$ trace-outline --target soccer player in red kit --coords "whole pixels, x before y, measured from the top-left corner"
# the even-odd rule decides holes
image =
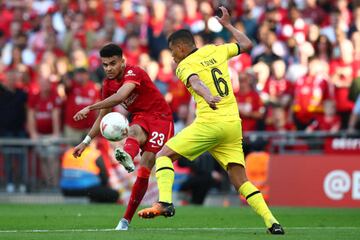
[[[144,70],[139,67],[126,65],[122,53],[122,49],[116,45],[111,43],[104,46],[100,51],[101,60],[107,77],[103,82],[102,96],[103,100],[92,105],[87,106],[73,116],[76,121],[86,118],[90,111],[100,109],[99,114],[90,131],[83,141],[79,145],[75,147],[73,154],[75,157],[80,156],[86,147],[95,136],[99,134],[99,129],[101,118],[111,111],[114,106],[121,104],[132,114],[132,119],[127,138],[123,149],[116,148],[115,152],[116,159],[130,172],[134,170],[133,160],[141,148],[142,153],[136,181],[132,189],[132,193],[124,216],[119,223],[115,230],[127,230],[130,222],[135,212],[147,190],[149,177],[152,167],[154,166],[156,154],[164,144],[173,134],[173,122],[171,109],[165,101],[163,97]]]

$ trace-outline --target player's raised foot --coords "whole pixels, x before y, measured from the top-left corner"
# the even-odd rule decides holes
[[[271,234],[277,235],[281,235],[285,234],[285,232],[281,225],[277,223],[273,223],[271,227],[269,228],[268,228],[267,232]]]
[[[119,222],[115,229],[115,230],[122,231],[127,231],[129,227],[129,223],[128,220],[127,220],[124,218],[122,218]]]
[[[115,157],[118,162],[124,166],[124,167],[128,172],[129,173],[134,171],[135,169],[135,168],[132,157],[125,151],[124,150],[120,148],[116,148],[115,151]]]
[[[157,202],[153,204],[152,207],[143,209],[138,212],[138,216],[141,218],[154,218],[158,216],[160,216],[171,217],[175,215],[175,208],[173,204],[171,203]]]

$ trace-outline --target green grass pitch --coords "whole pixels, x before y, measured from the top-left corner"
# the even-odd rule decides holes
[[[177,207],[175,217],[166,219],[162,217],[151,220],[139,219],[136,215],[132,222],[130,231],[118,232],[113,230],[124,210],[124,206],[114,205],[66,205],[0,204],[0,240],[11,239],[46,239],[57,240],[74,239],[78,240],[85,239],[115,239],[168,240],[177,239],[181,240],[202,239],[225,239],[229,240],[242,239],[272,239],[276,238],[300,240],[311,239],[337,240],[352,239],[360,239],[360,208],[355,209],[303,208],[272,208],[273,212],[281,222],[286,232],[286,236],[272,236],[265,233],[265,228],[261,219],[248,207],[230,207],[226,208],[216,207]]]

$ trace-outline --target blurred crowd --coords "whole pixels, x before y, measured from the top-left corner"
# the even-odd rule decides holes
[[[223,1],[201,0],[17,0],[9,1],[3,0],[0,4],[0,112],[4,113],[0,119],[0,137],[28,137],[35,139],[53,137],[66,137],[81,140],[97,117],[94,111],[86,120],[75,122],[72,118],[77,111],[101,99],[101,83],[104,76],[98,51],[105,43],[114,42],[122,47],[127,64],[140,66],[145,69],[172,108],[175,118],[176,131],[180,130],[194,119],[194,103],[186,89],[174,74],[175,66],[167,44],[167,36],[174,31],[183,28],[190,29],[195,35],[196,45],[200,47],[205,44],[220,44],[233,41],[232,37],[214,18],[214,12],[220,4],[226,6],[230,11],[234,26],[247,34],[255,44],[252,51],[231,59],[229,67],[244,131],[290,131],[303,130],[309,132],[320,130],[336,133],[342,129],[351,133],[359,131],[360,105],[360,7],[355,1],[343,0],[234,0]],[[51,148],[50,153],[39,150],[46,157],[51,155]]]
[[[359,109],[354,108],[359,92],[357,81],[360,75],[360,7],[347,0],[330,0],[326,1],[304,0],[291,1],[277,0],[212,1],[178,0],[169,1],[153,0],[80,0],[76,1],[62,0],[37,0],[2,1],[0,8],[2,19],[0,26],[0,81],[3,88],[18,90],[19,101],[26,101],[27,113],[18,113],[24,109],[7,106],[13,113],[1,120],[0,129],[1,136],[13,128],[22,129],[35,139],[39,134],[50,134],[70,136],[82,135],[91,125],[97,114],[91,115],[87,121],[74,122],[71,117],[78,110],[97,101],[101,96],[100,84],[104,76],[98,51],[106,42],[115,42],[123,48],[127,64],[139,65],[147,71],[172,108],[179,129],[193,120],[193,104],[187,91],[176,78],[171,54],[167,48],[167,35],[180,28],[187,28],[194,32],[198,48],[208,43],[219,44],[233,40],[228,32],[222,28],[213,16],[218,5],[223,4],[230,9],[234,25],[248,35],[256,44],[250,53],[245,53],[231,60],[230,68],[234,91],[237,98],[244,131],[265,130],[271,131],[288,130],[329,130],[335,132],[341,129],[355,130]],[[1,98],[1,105],[10,100]],[[46,110],[51,107],[51,114]]]

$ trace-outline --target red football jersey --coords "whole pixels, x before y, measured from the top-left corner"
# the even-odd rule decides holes
[[[313,76],[307,75],[300,78],[295,82],[294,91],[293,110],[297,119],[304,123],[309,122],[313,118],[319,113],[323,112],[323,101],[329,97],[329,87],[327,81],[321,76]]]
[[[257,92],[252,90],[247,93],[243,93],[239,92],[236,96],[236,99],[238,104],[238,108],[247,113],[254,112],[262,111],[263,104]],[[245,116],[241,116],[241,113],[240,115],[242,122],[242,127],[243,131],[256,131],[257,129],[257,120],[253,118]]]
[[[130,82],[136,84],[135,88],[130,94],[121,104],[131,113],[135,115],[150,115],[161,116],[162,118],[172,120],[172,115],[171,110],[169,106],[166,102],[164,98],[149,77],[145,71],[139,67],[135,66],[129,66],[127,65],[124,70],[124,76],[120,79],[105,79],[103,83],[102,95],[103,99],[108,97],[117,92],[120,87],[124,84]]]
[[[343,60],[339,59],[337,60],[333,60],[330,64],[330,73],[329,71],[330,77],[338,71],[341,71],[342,73],[340,76],[340,81],[344,83],[348,82],[349,86],[351,81],[354,75],[354,67],[353,63],[345,63]],[[344,87],[346,86],[340,87],[336,86],[335,88],[334,95],[336,103],[336,107],[338,112],[349,112],[353,109],[354,103],[348,99],[349,91],[349,87]],[[348,84],[343,84],[346,85]]]
[[[57,93],[56,91],[51,91],[53,92],[46,97],[45,96],[41,96],[40,93],[29,93],[28,104],[29,109],[34,109],[35,115],[35,122],[37,131],[41,134],[49,134],[53,133],[52,110],[56,108],[60,109],[61,105],[61,99]]]
[[[98,88],[95,83],[89,80],[85,85],[81,85],[73,81],[72,83],[72,87],[68,89],[67,95],[68,93],[67,99],[65,105],[65,124],[73,128],[82,130],[90,128],[96,119],[97,115],[96,111],[92,111],[89,113],[87,118],[80,121],[76,121],[72,118],[76,113],[82,109],[87,106],[95,103],[99,100],[100,96],[100,92]]]
[[[319,116],[315,119],[315,120],[310,126],[311,129],[314,130],[328,131],[332,129],[335,126],[339,126],[339,128],[341,124],[341,120],[340,117],[336,115],[332,117],[326,117],[323,115]]]
[[[270,77],[266,82],[263,91],[273,97],[280,97],[287,94],[289,95],[293,95],[293,88],[291,82],[290,82],[284,78],[282,79],[278,79],[278,80],[273,77]]]

